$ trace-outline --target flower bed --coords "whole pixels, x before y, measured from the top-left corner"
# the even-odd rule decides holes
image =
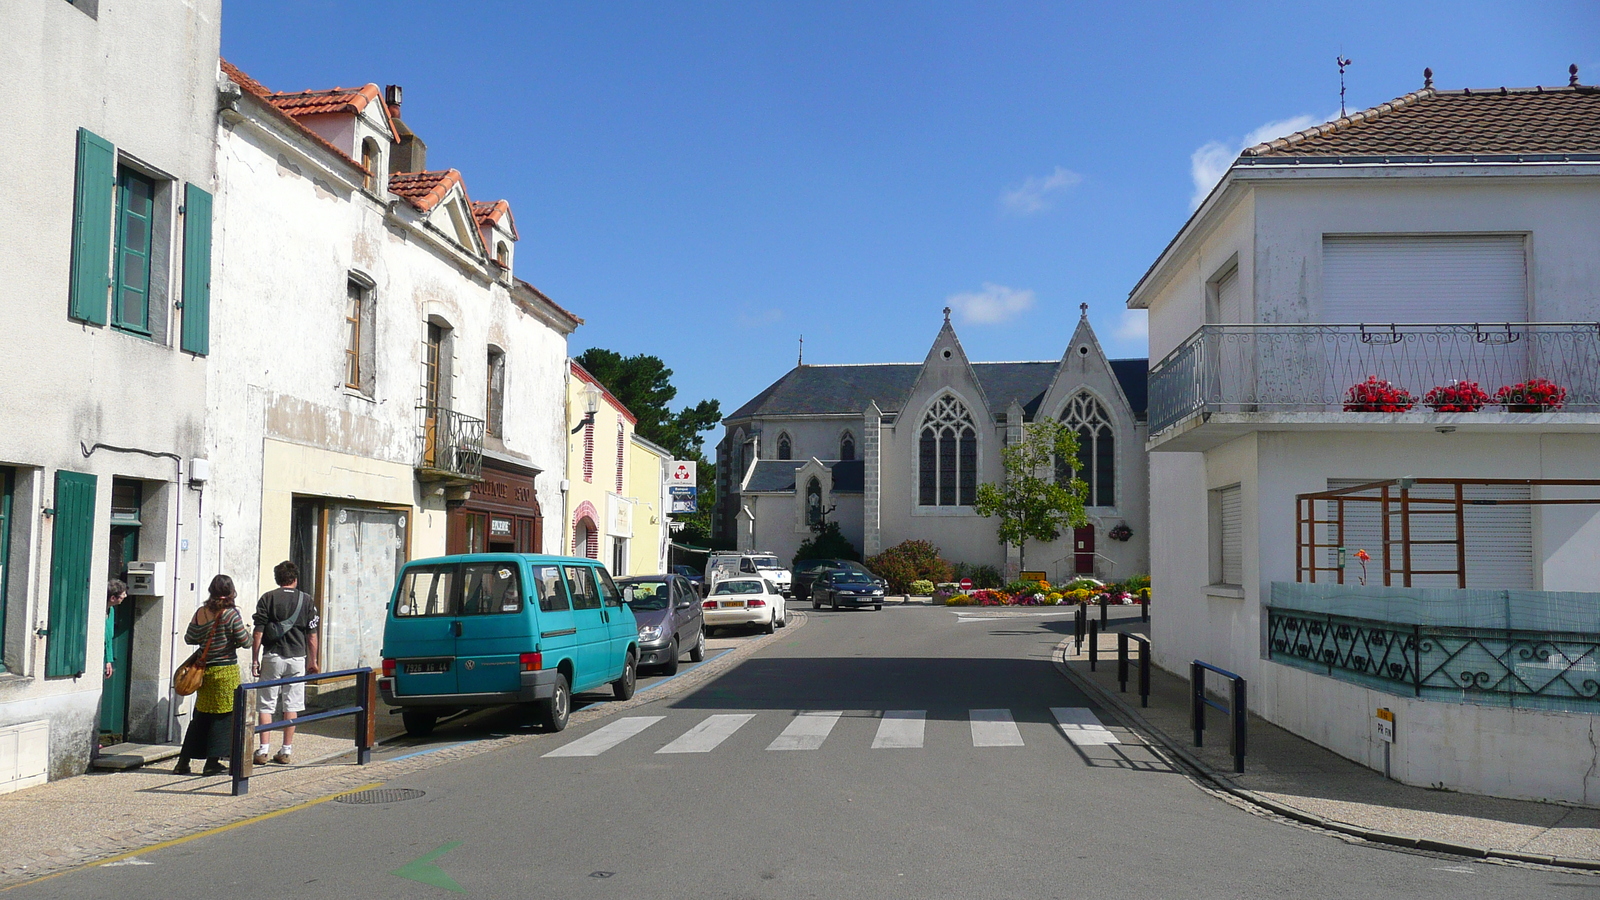
[[[1438,412],[1477,412],[1490,402],[1492,398],[1474,381],[1456,381],[1446,385],[1435,387],[1427,392],[1422,399],[1423,404]]]
[[[1365,381],[1352,386],[1347,390],[1343,407],[1344,411],[1357,412],[1378,412],[1391,413],[1408,411],[1416,405],[1417,400],[1404,389],[1395,387],[1391,382],[1370,375]]]
[[[1502,386],[1495,395],[1495,402],[1504,406],[1508,412],[1542,412],[1558,410],[1563,406],[1567,393],[1566,389],[1544,378],[1534,378],[1527,381],[1512,385]]]

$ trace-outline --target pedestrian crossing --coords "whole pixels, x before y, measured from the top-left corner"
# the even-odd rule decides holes
[[[716,750],[758,717],[757,713],[719,713],[706,716],[655,750],[654,754],[706,754]],[[590,733],[546,753],[544,757],[596,757],[625,744],[665,720],[665,716],[627,716],[608,723]],[[769,751],[820,751],[834,734],[845,710],[827,711],[801,711],[784,715],[788,720],[781,732],[765,747]],[[877,725],[870,747],[874,750],[923,750],[927,740],[927,709],[901,709],[876,711]],[[971,746],[975,748],[1026,747],[1023,732],[1010,708],[968,709]],[[1058,734],[1081,749],[1123,743],[1117,734],[1107,727],[1091,709],[1084,707],[1051,707]]]

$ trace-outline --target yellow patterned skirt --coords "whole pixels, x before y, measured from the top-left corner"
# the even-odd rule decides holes
[[[211,714],[227,714],[234,711],[234,693],[240,682],[240,676],[238,664],[229,664],[206,667],[202,685],[196,695],[196,711]]]

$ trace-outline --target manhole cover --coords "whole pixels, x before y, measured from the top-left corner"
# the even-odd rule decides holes
[[[371,789],[359,791],[335,798],[335,802],[350,804],[361,804],[365,805],[393,803],[420,798],[426,793],[421,790],[405,788],[393,789]]]

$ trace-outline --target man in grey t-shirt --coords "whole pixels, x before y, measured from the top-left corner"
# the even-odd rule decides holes
[[[253,618],[253,657],[255,678],[266,681],[317,673],[319,617],[313,598],[298,589],[298,567],[291,561],[285,561],[274,567],[274,576],[279,587],[260,596]],[[280,710],[284,721],[293,721],[304,708],[304,682],[263,688],[257,691],[257,711],[260,725],[270,725]],[[293,724],[283,728],[283,743],[273,762],[287,764],[292,761]],[[270,755],[270,732],[262,732],[253,760],[255,765],[265,765]]]

